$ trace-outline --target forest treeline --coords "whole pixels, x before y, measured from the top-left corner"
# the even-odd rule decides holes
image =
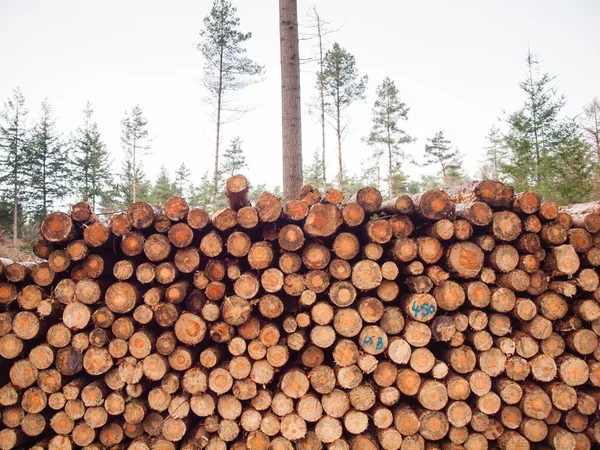
[[[498,104],[499,121],[488,131],[486,148],[481,148],[479,173],[467,174],[464,168],[464,154],[448,138],[443,128],[416,146],[410,132],[410,107],[402,99],[401,92],[411,86],[397,86],[389,76],[377,84],[373,100],[371,125],[363,124],[365,131],[361,144],[369,156],[362,162],[360,173],[349,173],[344,157],[344,136],[353,104],[365,100],[370,80],[359,72],[355,56],[338,42],[330,43],[325,37],[333,33],[313,8],[307,23],[304,39],[314,43],[315,98],[308,106],[309,115],[321,124],[322,146],[304,166],[304,182],[322,189],[336,187],[350,193],[365,185],[375,185],[389,196],[460,184],[471,178],[500,180],[513,185],[517,191],[535,189],[545,199],[565,204],[600,199],[600,102],[594,98],[575,118],[565,113],[566,96],[559,89],[556,78],[544,71],[534,54],[527,54],[524,78],[519,84],[524,102],[518,110],[506,114]],[[184,195],[193,207],[203,207],[211,212],[223,206],[223,196],[217,195],[227,177],[248,168],[241,136],[224,143],[225,151],[219,149],[222,142],[221,127],[228,93],[258,81],[263,74],[262,67],[246,56],[245,43],[252,33],[241,33],[236,8],[227,0],[214,0],[212,9],[205,19],[198,46],[205,63],[203,82],[209,102],[213,100],[216,135],[215,161],[194,172],[183,163],[172,173],[163,166],[155,179],[149,179],[144,170],[143,161],[153,157],[152,138],[154,131],[139,104],[134,106],[121,117],[121,145],[119,150],[107,148],[89,102],[85,105],[79,126],[74,130],[62,129],[48,99],[35,108],[27,104],[24,93],[17,87],[5,102],[0,113],[0,227],[7,236],[27,240],[37,234],[37,223],[46,213],[76,200],[88,200],[99,215],[115,212],[134,201],[163,202],[172,195]],[[427,174],[418,180],[406,176],[410,166],[427,166]],[[252,186],[251,198],[260,195],[265,185]],[[335,154],[338,166],[333,170],[326,163]],[[328,137],[332,131],[335,144],[330,145]]]

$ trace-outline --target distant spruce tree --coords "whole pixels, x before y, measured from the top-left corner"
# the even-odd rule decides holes
[[[30,216],[36,220],[40,220],[68,194],[72,192],[73,172],[69,166],[70,161],[67,148],[56,126],[56,120],[53,115],[49,101],[43,100],[39,116],[32,130],[25,149],[25,160],[26,174],[25,178],[27,202],[26,209]]]
[[[461,171],[461,157],[458,149],[452,147],[451,143],[445,136],[443,131],[439,131],[432,138],[428,139],[425,148],[425,154],[426,158],[425,165],[428,166],[438,165],[441,173],[442,183],[447,186],[459,185],[463,178]]]
[[[75,189],[79,200],[90,202],[94,211],[108,188],[111,178],[111,172],[109,154],[103,141],[96,122],[93,117],[93,111],[91,103],[87,102],[84,112],[83,124],[79,127],[72,138],[73,156],[73,176]]]
[[[11,202],[10,212],[12,216],[12,240],[17,241],[19,234],[19,223],[23,223],[21,197],[26,169],[24,156],[28,135],[26,120],[28,112],[25,106],[25,99],[21,90],[17,87],[10,98],[4,103],[4,107],[0,115],[0,193],[6,202]]]
[[[184,198],[188,196],[190,188],[190,177],[191,173],[184,162],[180,166],[175,173],[175,185],[177,190],[176,195]]]
[[[235,137],[231,142],[229,147],[225,151],[223,155],[223,160],[221,168],[221,172],[225,177],[229,177],[239,173],[242,170],[248,167],[242,147],[242,142],[239,137]]]
[[[153,203],[164,203],[168,199],[173,196],[177,194],[178,189],[175,183],[171,181],[168,171],[164,165],[163,165],[152,188],[150,199]]]
[[[201,41],[197,46],[204,58],[204,73],[201,84],[208,90],[207,102],[214,107],[213,119],[215,123],[215,156],[214,169],[212,178],[213,182],[212,203],[216,204],[216,199],[219,188],[221,130],[223,123],[241,117],[245,111],[238,105],[230,105],[230,94],[260,80],[264,68],[245,55],[247,51],[244,45],[253,35],[249,32],[244,33],[240,31],[240,20],[237,14],[237,8],[233,6],[231,2],[226,0],[214,0],[210,13],[204,19],[204,29],[200,32]]]
[[[372,112],[372,130],[365,140],[369,145],[374,147],[374,151],[377,159],[383,158],[387,166],[388,174],[388,197],[391,198],[400,191],[396,189],[401,189],[403,176],[401,172],[401,159],[404,155],[401,145],[409,143],[413,140],[400,126],[400,122],[408,119],[409,108],[401,101],[398,90],[395,85],[394,81],[387,76],[376,90],[377,97]]]
[[[501,164],[506,156],[506,150],[504,146],[504,139],[499,128],[493,125],[486,136],[488,144],[484,149],[485,151],[485,159],[480,170],[482,174],[487,174],[483,178],[499,181],[500,177]]]
[[[322,167],[322,159],[320,155],[318,150],[315,150],[311,163],[304,166],[303,173],[304,183],[313,186],[313,188],[317,188],[322,185],[322,176],[323,172]]]
[[[343,115],[344,111],[353,103],[364,98],[368,76],[359,76],[354,56],[335,42],[333,46],[326,54],[324,60],[324,72],[317,75],[323,77],[322,83],[325,97],[325,112],[331,119],[337,137],[338,157],[338,179],[340,191],[344,188],[343,174],[342,138],[346,125]]]
[[[142,197],[142,192],[138,192],[138,188],[144,188],[138,185],[138,181],[143,181],[144,177],[142,169],[142,157],[149,153],[151,140],[148,129],[148,120],[144,117],[142,109],[137,104],[130,112],[126,112],[124,117],[121,123],[122,127],[121,141],[122,147],[125,153],[125,160],[124,169],[130,170],[128,180],[122,179],[120,184],[127,185],[126,190],[132,192],[128,196],[132,202],[141,201]]]
[[[191,184],[190,191],[189,202],[191,207],[199,207],[209,211],[216,211],[227,206],[227,201],[224,195],[213,196],[213,190],[214,186],[207,170],[204,174],[198,184]],[[222,185],[221,178],[217,181],[219,182],[218,187]],[[214,198],[216,202],[212,203]]]
[[[562,112],[566,99],[554,85],[556,78],[540,70],[540,64],[535,54],[529,52],[526,59],[527,73],[525,80],[518,83],[525,96],[524,105],[517,111],[507,116],[506,121],[508,129],[504,137],[504,143],[508,151],[506,161],[500,165],[500,170],[517,191],[532,189],[540,193],[543,199],[567,202],[585,199],[578,184],[589,176],[589,160],[581,156],[585,145],[579,129],[570,118],[564,116]]]
[[[559,136],[560,143],[557,147],[555,156],[552,160],[551,170],[554,188],[548,198],[561,204],[578,203],[590,201],[595,188],[598,188],[595,182],[596,166],[590,162],[590,145],[585,140],[582,130],[574,119],[563,121],[560,127],[556,131]]]

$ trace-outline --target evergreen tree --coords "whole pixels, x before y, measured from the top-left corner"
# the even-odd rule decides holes
[[[425,147],[426,160],[425,163],[426,166],[439,165],[443,185],[450,186],[460,184],[463,178],[461,171],[461,157],[458,149],[452,147],[450,141],[444,137],[444,131],[440,131],[435,134],[433,138],[427,140]]]
[[[264,183],[256,185],[250,185],[249,189],[248,196],[249,201],[253,204],[257,204],[256,203],[264,191],[267,191],[267,185]]]
[[[581,130],[575,120],[571,119],[563,121],[556,131],[558,142],[555,156],[552,160],[551,172],[554,189],[549,192],[547,199],[555,201],[560,204],[577,203],[589,201],[595,186],[594,179],[595,166],[589,163],[590,146],[585,140]]]
[[[565,102],[565,97],[559,93],[554,85],[555,77],[545,73],[541,73],[539,63],[535,55],[529,52],[526,59],[527,67],[527,76],[519,85],[525,96],[525,101],[523,107],[508,116],[507,121],[509,128],[504,140],[508,151],[508,157],[506,162],[500,165],[500,169],[509,179],[518,191],[533,189],[540,193],[546,199],[555,189],[553,170],[559,149],[570,142],[571,138],[561,131],[561,121],[560,114]]]
[[[486,151],[485,156],[486,158],[480,172],[486,175],[481,178],[487,179],[499,180],[500,174],[500,166],[505,156],[504,139],[500,130],[496,126],[492,126],[487,135],[486,138],[489,143],[484,149]]]
[[[183,197],[186,197],[189,193],[189,189],[190,183],[189,178],[191,174],[190,170],[187,167],[183,162],[175,173],[175,177],[176,195]]]
[[[202,177],[198,185],[192,185],[190,189],[190,195],[189,202],[191,207],[199,207],[209,211],[216,211],[227,206],[227,201],[223,195],[215,197],[213,195],[214,186],[207,170]],[[216,199],[216,203],[213,203],[213,199]]]
[[[600,101],[595,97],[584,109],[581,125],[584,133],[584,138],[590,147],[591,159],[595,168],[594,174],[596,183],[596,190],[595,197],[600,199]]]
[[[408,119],[409,108],[399,99],[399,92],[394,82],[387,76],[376,90],[377,97],[372,112],[372,129],[365,141],[375,148],[375,153],[378,158],[385,156],[388,172],[388,195],[390,199],[399,192],[394,188],[403,183],[398,180],[402,179],[400,159],[403,155],[401,145],[411,142],[412,138],[399,126],[400,121]]]
[[[304,180],[305,184],[309,184],[315,188],[319,187],[322,183],[322,160],[317,149],[314,151],[312,161],[310,165],[304,167]]]
[[[224,152],[221,172],[225,177],[229,177],[239,173],[243,169],[248,167],[241,144],[243,143],[239,137],[235,137],[231,142],[229,147]]]
[[[342,138],[346,126],[343,115],[344,111],[353,103],[358,100],[363,99],[368,79],[366,75],[360,78],[354,56],[343,48],[338,43],[334,43],[333,48],[326,53],[324,67],[322,83],[325,96],[325,112],[332,120],[332,125],[336,133],[338,150],[338,162],[339,166],[338,175],[340,190],[344,188],[343,177]]]
[[[72,183],[72,172],[69,168],[69,160],[67,151],[60,135],[56,128],[56,122],[53,116],[51,107],[46,99],[42,103],[39,118],[33,128],[25,150],[26,180],[27,211],[37,220],[41,220],[57,202],[65,197]]]
[[[155,203],[164,203],[168,199],[173,196],[177,194],[178,189],[175,183],[171,181],[169,174],[164,164],[161,168],[156,181],[152,189],[152,192],[150,196],[151,201]]]
[[[243,88],[259,80],[264,68],[246,56],[246,49],[244,45],[252,36],[251,32],[244,33],[239,30],[240,20],[237,16],[237,9],[228,0],[214,0],[211,11],[204,19],[204,29],[200,32],[201,41],[197,46],[204,58],[204,74],[202,82],[208,93],[207,101],[214,107],[214,119],[216,127],[215,150],[215,159],[213,175],[213,204],[217,196],[219,180],[219,163],[221,136],[221,127],[225,119],[224,112],[235,112],[236,117],[230,117],[228,121],[238,118],[245,112],[237,105],[233,107],[228,106],[228,98],[231,93]]]
[[[127,159],[122,162],[121,171],[111,181],[107,190],[102,193],[101,200],[101,212],[105,213],[117,211],[126,208],[133,202],[133,181],[130,176],[133,172],[132,161]],[[136,195],[136,201],[149,201],[152,187],[146,176],[142,166],[138,164],[135,177]]]
[[[318,92],[318,99],[309,105],[309,113],[314,109],[318,110],[319,120],[321,128],[321,165],[322,171],[321,188],[324,193],[327,189],[326,166],[326,120],[325,103],[324,80],[324,58],[325,54],[324,49],[324,40],[326,36],[337,30],[332,30],[328,29],[329,23],[322,19],[314,5],[308,12],[310,24],[304,27],[311,31],[305,31],[302,35],[302,40],[316,40],[315,56],[310,60],[314,60],[318,64],[316,88]]]
[[[84,120],[83,125],[78,128],[73,139],[72,145],[74,149],[73,162],[73,177],[74,185],[78,198],[81,200],[90,202],[94,211],[98,203],[104,192],[108,187],[111,175],[109,154],[104,143],[102,142],[100,133],[96,122],[93,118],[93,111],[91,103],[88,101],[84,110]]]
[[[21,193],[25,171],[24,156],[26,142],[27,138],[26,119],[28,111],[25,107],[25,99],[21,90],[17,87],[13,92],[13,96],[5,102],[4,108],[0,114],[0,191],[6,200],[10,199],[12,205],[11,210],[12,218],[12,236],[15,243],[18,238],[19,224],[22,220]]]
[[[138,192],[138,181],[143,181],[144,177],[142,170],[141,157],[145,155],[149,152],[151,139],[147,128],[148,122],[143,113],[139,105],[132,108],[130,113],[125,112],[125,115],[121,123],[122,127],[121,141],[125,156],[124,170],[130,170],[127,176],[128,180],[124,178],[120,179],[120,184],[128,186],[123,192],[130,191],[131,195],[127,194],[127,198],[131,198],[131,202],[141,201],[142,196],[144,196],[142,192]],[[123,172],[122,176],[126,176],[127,172]]]

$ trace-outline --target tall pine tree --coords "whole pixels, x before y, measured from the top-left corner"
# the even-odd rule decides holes
[[[585,141],[580,129],[575,121],[571,119],[563,122],[557,133],[562,134],[561,141],[557,148],[556,156],[553,160],[552,174],[555,188],[549,198],[561,204],[578,203],[589,201],[596,184],[594,180],[595,165],[589,163],[589,157],[590,147]]]
[[[408,120],[408,113],[409,109],[399,96],[399,92],[395,85],[394,81],[387,76],[376,90],[377,97],[372,112],[372,129],[365,141],[375,149],[375,155],[377,159],[384,157],[388,171],[388,195],[390,199],[402,189],[404,177],[401,173],[401,163],[400,159],[403,155],[402,145],[411,142],[412,138],[400,127],[400,122]]]
[[[177,188],[176,184],[172,181],[169,175],[168,171],[163,164],[160,169],[157,179],[153,186],[151,195],[150,200],[155,203],[164,203],[168,199],[173,196],[177,194]]]
[[[335,131],[337,139],[339,169],[338,174],[339,188],[344,189],[343,174],[342,138],[346,125],[343,114],[346,109],[357,100],[363,99],[368,79],[367,75],[360,77],[356,66],[355,57],[337,43],[334,43],[333,48],[327,51],[324,60],[324,69],[323,74],[317,74],[324,79],[318,81],[323,85],[325,97],[325,112],[332,120],[332,125]]]
[[[493,125],[486,136],[488,144],[484,149],[485,151],[485,160],[480,170],[483,179],[500,180],[500,174],[501,164],[505,156],[504,139],[499,128]]]
[[[439,131],[432,138],[427,140],[425,147],[425,151],[426,159],[425,166],[438,165],[439,167],[443,184],[447,186],[452,186],[460,184],[463,180],[463,176],[461,172],[461,157],[458,149],[452,147],[451,143],[444,135],[444,131]]]
[[[501,170],[515,186],[518,191],[533,189],[539,192],[545,199],[555,190],[553,170],[559,147],[568,143],[570,137],[560,131],[562,121],[560,114],[565,102],[565,96],[559,93],[554,85],[555,77],[541,71],[536,55],[529,52],[526,59],[527,73],[525,80],[518,83],[525,97],[524,106],[507,117],[508,131],[505,136],[505,142],[508,152],[508,157],[506,162],[500,165]]]
[[[322,176],[323,172],[322,167],[322,159],[319,154],[319,150],[315,150],[311,163],[309,165],[305,165],[303,172],[304,183],[310,185],[316,188],[322,184]]]
[[[51,208],[64,198],[72,185],[72,172],[69,167],[69,159],[67,149],[56,127],[56,121],[53,115],[51,106],[45,99],[41,106],[39,117],[33,128],[25,150],[26,178],[26,189],[27,203],[26,210],[34,219],[39,220],[48,213]]]
[[[22,220],[21,192],[25,171],[24,149],[26,145],[27,137],[26,119],[28,112],[25,106],[25,99],[21,89],[15,88],[12,96],[5,102],[4,107],[0,115],[0,188],[5,201],[10,202],[10,213],[12,217],[12,240],[17,241],[19,234],[19,224]]]
[[[90,202],[94,211],[100,199],[104,196],[109,184],[111,175],[109,154],[103,142],[96,122],[93,118],[93,111],[91,103],[87,102],[84,112],[83,125],[78,128],[73,138],[73,170],[74,186],[79,200]]]
[[[581,125],[584,133],[584,138],[590,147],[590,158],[595,168],[595,172],[596,188],[595,197],[600,199],[600,101],[595,97],[584,109]]]
[[[148,121],[144,116],[139,104],[132,108],[130,113],[126,112],[121,124],[122,128],[121,142],[125,155],[125,159],[123,167],[123,172],[120,183],[123,186],[122,193],[128,192],[123,199],[125,203],[130,202],[142,201],[144,194],[147,196],[148,192],[141,192],[149,187],[140,185],[144,183],[145,179],[143,172],[141,158],[149,152],[151,140],[149,134],[148,127]]]
[[[204,19],[204,29],[200,32],[201,41],[197,46],[204,58],[204,74],[202,83],[208,92],[207,100],[214,108],[215,134],[215,162],[214,160],[212,203],[216,203],[219,179],[219,162],[221,138],[221,127],[225,120],[230,121],[241,116],[245,111],[241,109],[239,103],[233,107],[229,104],[230,94],[260,80],[264,68],[246,56],[247,49],[243,46],[253,35],[249,32],[244,33],[240,31],[240,20],[237,14],[237,8],[233,6],[231,2],[226,0],[214,0],[210,13]],[[225,117],[225,112],[229,112],[229,118]]]
[[[239,137],[235,137],[231,142],[229,147],[225,151],[223,155],[223,160],[221,168],[221,172],[225,177],[229,177],[239,173],[243,169],[248,167],[245,156],[243,152],[241,139]]]
[[[185,197],[189,194],[190,186],[190,180],[189,180],[191,173],[184,162],[180,166],[175,173],[175,185],[177,190],[175,194],[181,197]]]

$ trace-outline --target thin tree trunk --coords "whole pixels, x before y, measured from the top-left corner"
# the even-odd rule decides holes
[[[326,124],[325,119],[324,84],[323,61],[323,50],[320,18],[315,8],[313,8],[315,14],[317,18],[317,28],[319,43],[319,87],[321,115],[322,141],[322,186],[323,192],[327,192],[326,169],[326,139],[325,128]]]
[[[389,140],[389,129],[388,132],[388,152],[389,172],[388,176],[389,190],[389,198],[390,200],[393,196],[393,178],[392,157],[392,153],[391,144]]]
[[[17,168],[18,168],[17,164],[18,150],[15,150],[15,154],[16,158],[15,162],[14,179],[14,190],[13,213],[13,240],[16,244],[18,237],[18,194],[18,181]]]
[[[213,192],[211,201],[213,214],[216,210],[216,202],[218,191],[218,171],[220,143],[221,112],[222,106],[223,69],[223,47],[221,47],[219,65],[219,81],[217,101],[217,110],[216,131],[215,154],[215,161],[213,181]]]
[[[19,200],[18,177],[19,158],[18,149],[19,140],[18,135],[18,124],[19,116],[17,111],[16,129],[15,134],[15,145],[14,180],[14,190],[13,213],[13,240],[16,244],[18,237],[18,212]]]
[[[134,138],[133,147],[133,165],[132,169],[133,173],[132,188],[132,198],[134,204],[136,201],[136,187],[137,177],[136,156],[136,142]]]
[[[337,123],[337,129],[336,127],[338,146],[338,152],[339,174],[339,187],[340,191],[343,191],[343,164],[342,157],[341,134],[341,125],[340,108],[338,104],[337,109],[337,113],[336,117]]]
[[[292,200],[297,196],[303,183],[302,164],[301,119],[300,82],[299,52],[297,16],[297,0],[280,0],[280,46],[282,90],[282,114],[283,178],[283,192],[285,200]]]
[[[43,164],[42,183],[43,197],[43,201],[42,210],[44,217],[47,213],[47,193],[46,172],[46,158],[44,156]],[[45,148],[45,154],[47,153]]]

